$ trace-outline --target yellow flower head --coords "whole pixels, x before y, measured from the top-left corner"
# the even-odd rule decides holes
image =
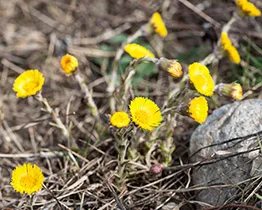
[[[223,32],[221,35],[221,45],[223,49],[227,54],[230,60],[235,63],[238,64],[240,63],[241,59],[239,54],[237,50],[232,44],[231,40],[229,38],[227,33]]]
[[[110,121],[113,126],[120,128],[128,126],[130,122],[130,119],[127,113],[123,111],[119,111],[117,112],[116,112],[111,116]]]
[[[243,95],[243,93],[241,85],[237,83],[233,83],[232,85],[231,96],[234,100],[241,100]]]
[[[160,60],[159,58],[158,66],[160,70],[166,71],[170,73],[174,78],[178,78],[182,76],[183,73],[181,64],[178,61],[174,60],[170,60],[165,58],[161,58]]]
[[[154,30],[154,32],[158,34],[163,37],[166,37],[168,33],[164,23],[161,16],[158,12],[155,12],[152,16],[150,20],[150,24],[153,26]]]
[[[152,131],[153,129],[159,125],[162,120],[162,116],[159,108],[152,100],[142,97],[136,97],[136,98],[132,100],[129,106],[131,115],[132,117],[132,121],[140,127],[146,130]]]
[[[261,14],[260,10],[252,3],[247,1],[248,0],[236,0],[236,3],[239,8],[241,11],[243,15],[250,16],[260,16]]]
[[[229,58],[233,63],[238,64],[240,63],[241,59],[239,54],[236,48],[232,45],[228,50],[227,53]]]
[[[237,83],[233,82],[234,83],[226,84],[222,83],[218,85],[216,89],[217,89],[219,94],[227,97],[230,97],[235,100],[241,100],[242,98],[243,93],[241,85]]]
[[[178,78],[181,77],[183,73],[181,64],[179,62],[175,61],[171,64],[170,64],[167,70],[174,78]]]
[[[44,177],[41,169],[37,166],[34,164],[33,166],[31,163],[27,163],[27,164],[17,166],[12,172],[12,180],[10,184],[12,185],[15,190],[16,191],[22,194],[25,193],[27,193],[29,195],[38,191],[42,188]]]
[[[126,48],[124,48],[127,53],[132,57],[136,59],[142,58],[145,57],[155,58],[154,54],[144,47],[134,43],[130,44],[129,44],[124,47]]]
[[[22,98],[23,98],[34,95],[39,91],[41,90],[44,83],[44,78],[42,74],[37,70],[27,70],[18,76],[14,82],[13,86],[13,90],[17,93],[16,96]]]
[[[61,66],[63,70],[66,74],[70,74],[77,70],[78,65],[78,61],[76,57],[75,57],[71,55],[67,54],[63,56],[60,62]]]
[[[208,115],[208,104],[205,98],[206,97],[201,96],[193,99],[189,102],[189,107],[188,111],[191,118],[195,120],[197,122],[201,124],[205,121]]]
[[[241,7],[248,2],[246,1],[248,0],[236,0],[236,4],[240,7]]]
[[[232,43],[228,36],[228,34],[224,32],[222,32],[221,35],[221,44],[223,48],[225,51],[231,46],[232,46]]]
[[[211,76],[207,67],[196,62],[189,66],[189,75],[190,81],[191,81],[198,92],[206,96],[211,96],[213,95],[214,87],[214,82]]]

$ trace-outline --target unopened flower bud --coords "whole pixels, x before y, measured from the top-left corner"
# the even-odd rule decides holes
[[[171,60],[163,58],[162,57],[159,61],[159,62],[158,66],[160,70],[162,70],[166,71],[171,74],[174,78],[178,78],[182,76],[183,73],[181,64],[175,60]]]
[[[230,97],[235,100],[241,100],[242,98],[242,94],[243,94],[241,85],[237,83],[233,82],[234,83],[226,84],[222,83],[216,86],[218,87],[215,88],[218,93],[218,94],[228,97]]]
[[[163,171],[163,167],[160,165],[153,165],[152,167],[151,165],[150,172],[154,174],[159,174]]]
[[[65,54],[67,55],[64,55],[61,59],[60,63],[63,70],[66,74],[71,74],[76,72],[78,67],[78,62],[77,58],[69,54]]]

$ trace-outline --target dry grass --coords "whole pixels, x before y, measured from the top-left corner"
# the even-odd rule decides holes
[[[27,197],[14,192],[10,184],[11,171],[19,164],[30,161],[40,166],[45,176],[45,187],[34,197],[33,209],[162,209],[168,203],[175,203],[183,209],[195,209],[194,192],[200,190],[191,184],[191,169],[199,164],[189,164],[187,150],[190,136],[196,125],[191,119],[180,116],[175,130],[176,136],[174,136],[177,148],[173,155],[173,166],[165,169],[161,175],[154,175],[146,165],[130,162],[136,167],[119,191],[115,184],[114,173],[117,167],[117,154],[114,140],[110,132],[114,132],[108,123],[109,105],[109,95],[106,89],[109,82],[109,69],[116,52],[120,45],[107,41],[119,34],[133,34],[141,24],[145,23],[154,11],[162,11],[170,35],[164,41],[150,37],[143,38],[143,42],[149,42],[158,56],[162,56],[163,50],[167,58],[188,57],[182,61],[188,64],[193,60],[203,59],[212,50],[210,43],[202,41],[201,37],[204,33],[201,25],[207,21],[215,21],[219,32],[221,26],[229,20],[234,9],[234,4],[230,1],[191,1],[200,8],[205,6],[204,15],[194,8],[189,8],[184,5],[186,1],[154,0],[146,1],[138,0],[118,1],[108,0],[61,0],[57,1],[39,0],[10,0],[0,2],[0,55],[1,59],[0,88],[0,115],[1,119],[0,134],[0,209],[29,209]],[[57,110],[62,121],[68,126],[72,126],[72,135],[81,149],[73,152],[68,146],[67,139],[62,135],[60,130],[50,124],[52,120],[48,113],[41,111],[41,104],[32,98],[18,99],[12,89],[14,79],[26,69],[40,69],[46,78],[42,94],[47,98],[51,106]],[[66,76],[60,69],[59,60],[67,52],[72,53],[79,59],[81,72],[89,88],[93,89],[93,96],[98,108],[104,127],[102,136],[96,125],[96,121],[87,107],[79,86],[74,78]],[[158,73],[147,79],[147,89],[142,81],[137,89],[137,94],[150,96],[160,105],[166,97],[166,90],[170,90],[177,85],[166,74]],[[234,37],[241,43],[246,43],[245,38],[251,39],[256,46],[262,46],[261,19],[250,20],[232,29]],[[251,70],[244,88],[250,91],[247,97],[261,97],[261,82],[254,84],[252,78],[257,72],[261,75],[259,68],[248,64]],[[220,66],[219,81],[232,81],[231,76],[242,79],[240,74],[227,73],[228,62],[224,61]],[[202,54],[195,58],[186,53],[193,47],[201,50]],[[101,45],[111,46],[112,51],[105,51]],[[261,2],[257,0],[257,7],[262,8]]]

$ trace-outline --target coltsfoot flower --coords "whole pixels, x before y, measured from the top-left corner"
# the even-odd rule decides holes
[[[232,45],[228,50],[227,53],[228,51],[228,56],[231,61],[236,64],[239,64],[241,60],[240,56],[236,48]]]
[[[241,100],[243,96],[243,91],[241,85],[237,83],[233,83],[231,87],[232,87],[231,93],[231,97],[235,100]]]
[[[241,60],[240,56],[237,50],[233,45],[230,39],[229,38],[227,33],[223,32],[221,35],[221,45],[223,49],[227,54],[230,60],[234,63],[239,64]]]
[[[160,69],[166,71],[171,74],[174,78],[178,78],[182,76],[183,73],[181,64],[177,61],[175,60],[171,60],[163,58],[161,58],[158,65]]]
[[[178,78],[182,76],[183,73],[181,64],[179,62],[175,61],[171,64],[170,64],[169,68],[167,70],[174,78]]]
[[[221,34],[221,44],[224,50],[227,50],[232,44],[231,40],[229,38],[227,33],[223,32]]]
[[[110,118],[110,121],[113,126],[120,128],[128,126],[130,122],[130,119],[127,113],[123,111],[117,111],[119,112],[115,112]]]
[[[44,177],[42,171],[36,164],[32,165],[31,163],[27,163],[22,165],[18,165],[12,172],[12,180],[10,184],[13,186],[14,190],[22,194],[25,193],[29,195],[33,193],[37,192],[41,189],[43,185]]]
[[[243,15],[250,16],[254,16],[254,17],[262,15],[261,14],[261,13],[259,9],[252,3],[246,0],[236,0],[236,3],[242,14]]]
[[[155,58],[154,54],[144,47],[140,45],[133,43],[131,44],[129,44],[124,47],[126,48],[124,48],[127,53],[133,58],[137,59],[145,57]]]
[[[153,28],[154,32],[158,34],[163,37],[166,37],[168,33],[165,25],[160,14],[157,12],[155,12],[152,16],[150,20],[150,23]]]
[[[161,112],[158,106],[151,100],[147,98],[141,97],[136,97],[136,98],[132,100],[129,106],[132,119],[133,122],[140,127],[146,130],[152,131],[155,127],[159,126],[162,120],[162,117]]]
[[[27,70],[18,76],[15,80],[13,86],[13,90],[17,93],[16,96],[20,98],[23,98],[34,95],[41,90],[44,83],[44,78],[42,74],[37,70]]]
[[[78,66],[78,62],[77,58],[69,54],[65,54],[67,55],[64,55],[61,59],[60,63],[63,70],[66,74],[71,74],[76,71]]]
[[[234,83],[226,84],[222,83],[217,85],[215,89],[217,90],[218,94],[228,97],[230,97],[235,100],[241,100],[243,96],[243,91],[241,85],[237,83],[233,82]]]
[[[213,95],[214,87],[214,82],[210,74],[209,69],[205,66],[197,62],[191,64],[188,69],[189,69],[189,78],[190,80],[193,84],[196,90],[200,93],[206,96],[211,96]]]
[[[202,96],[192,99],[189,103],[189,105],[188,112],[191,118],[193,119],[197,122],[201,124],[205,121],[208,115],[208,104],[206,98]]]

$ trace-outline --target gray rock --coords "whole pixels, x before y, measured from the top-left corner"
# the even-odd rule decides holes
[[[239,189],[236,185],[240,182],[253,176],[262,174],[262,159],[259,153],[260,151],[258,142],[262,140],[262,100],[256,99],[247,100],[226,105],[216,110],[207,118],[206,122],[199,126],[194,132],[190,140],[190,161],[194,163],[199,161],[216,160],[225,159],[208,165],[204,165],[193,170],[193,181],[194,185],[208,188],[201,191],[196,194],[196,200],[204,202],[213,205],[219,205],[223,204],[229,199],[237,193]],[[207,186],[222,185],[226,185],[232,185],[232,187],[228,187],[222,188],[218,186],[213,188]],[[255,148],[257,150],[250,151]],[[257,135],[252,135],[257,133]]]

